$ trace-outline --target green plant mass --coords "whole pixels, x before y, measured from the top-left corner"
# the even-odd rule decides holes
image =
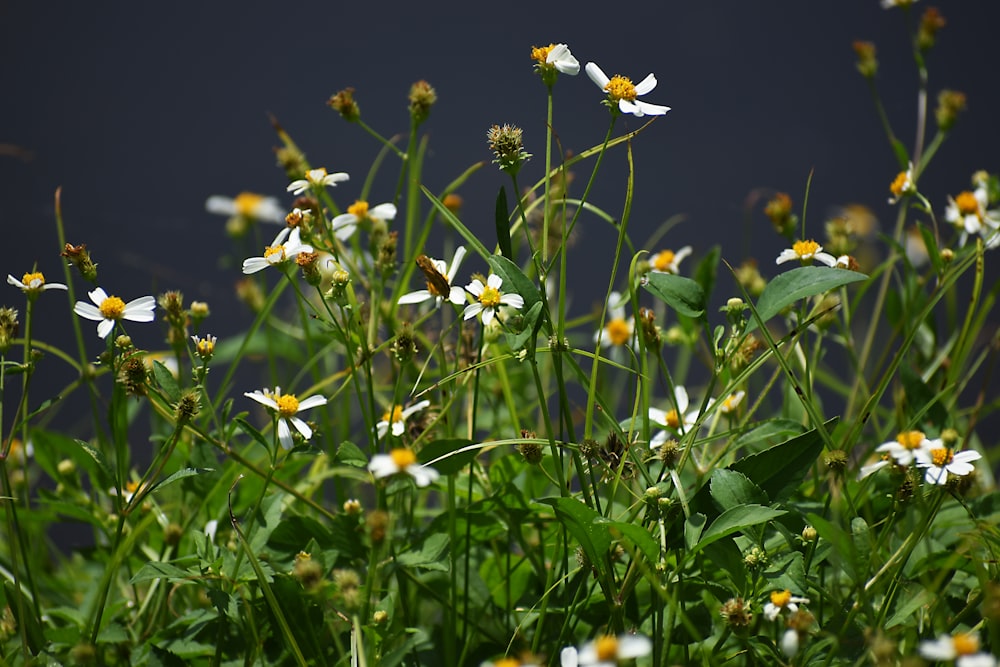
[[[371,135],[373,164],[368,174],[344,173],[275,123],[288,192],[209,197],[207,210],[226,216],[235,296],[230,304],[189,301],[181,292],[131,286],[98,265],[102,248],[72,244],[57,192],[54,223],[60,240],[36,266],[17,266],[12,254],[0,322],[0,532],[0,663],[14,665],[134,665],[549,666],[995,664],[1000,645],[999,506],[994,474],[996,284],[987,278],[1000,238],[1000,182],[995,174],[973,171],[965,189],[933,202],[919,184],[961,121],[966,96],[953,91],[929,94],[926,58],[944,21],[930,9],[912,27],[919,127],[912,145],[900,140],[876,86],[880,72],[874,45],[853,45],[896,168],[885,175],[884,194],[896,222],[878,232],[871,207],[857,204],[820,219],[807,207],[814,176],[764,197],[746,220],[772,248],[760,263],[723,244],[680,245],[669,221],[652,233],[634,222],[634,151],[673,121],[655,79],[607,73],[561,44],[525,49],[525,85],[546,101],[529,130],[483,118],[483,163],[453,166],[446,187],[434,189],[424,124],[447,99],[425,80],[414,83],[401,110],[402,141],[368,122],[364,89],[339,91],[328,100],[339,129]],[[559,137],[561,101],[578,97],[607,116],[584,150],[568,151]],[[494,180],[496,197],[471,207],[461,196],[471,179]],[[38,310],[60,311],[72,343],[57,346]],[[575,252],[574,241],[592,234],[604,239],[601,258]],[[912,2],[882,0],[886,9],[914,19]],[[83,547],[59,538],[67,523],[86,536]],[[38,383],[69,373],[65,387],[43,394]],[[86,416],[70,420],[60,411],[75,400]],[[606,182],[620,186],[616,199],[594,196]]]

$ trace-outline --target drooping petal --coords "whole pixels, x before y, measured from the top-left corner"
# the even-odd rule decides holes
[[[252,257],[244,260],[242,267],[242,273],[249,275],[258,272],[270,266],[271,264],[268,260],[263,257]]]
[[[279,418],[277,426],[278,439],[280,444],[283,449],[290,450],[293,445],[293,441],[291,431],[288,424],[288,420]]]
[[[400,472],[400,469],[390,455],[384,454],[374,455],[368,465],[368,470],[373,473],[374,477],[377,479],[383,478]]]
[[[90,304],[79,301],[74,306],[74,312],[78,315],[86,319],[96,321],[104,320],[104,317],[98,308]]]
[[[294,416],[287,419],[303,437],[306,440],[311,439],[313,432],[312,430],[305,421],[297,417]]]
[[[419,290],[402,295],[399,299],[397,303],[402,305],[409,304],[414,304],[421,303],[430,299],[433,297],[427,289],[423,290]],[[459,289],[461,292],[461,288],[452,287],[452,290]]]
[[[298,411],[300,412],[304,410],[327,404],[327,397],[318,394],[309,397],[300,401],[298,407]]]
[[[657,81],[653,73],[649,73],[642,81],[635,85],[636,94],[640,96],[650,92],[657,86]]]
[[[610,80],[599,66],[593,62],[588,62],[585,66],[585,71],[588,77],[603,91],[610,81]]]
[[[98,324],[97,329],[98,334],[100,338],[104,339],[110,334],[113,329],[115,325],[115,320],[104,319]]]

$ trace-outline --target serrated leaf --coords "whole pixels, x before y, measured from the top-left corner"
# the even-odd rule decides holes
[[[708,527],[695,547],[695,550],[700,550],[705,546],[736,532],[741,532],[749,527],[765,523],[788,513],[784,510],[778,510],[755,504],[739,507],[735,507],[725,511]]]
[[[767,504],[769,500],[764,492],[746,476],[738,471],[727,469],[716,469],[712,474],[710,480],[710,493],[722,511],[748,504]]]
[[[691,318],[701,318],[705,312],[706,297],[704,289],[697,281],[684,277],[667,273],[649,272],[641,283],[646,290],[664,302],[678,313]]]
[[[369,459],[359,447],[352,442],[348,441],[342,441],[338,448],[334,460],[338,463],[355,467],[365,467],[369,464]]]
[[[174,404],[180,400],[180,391],[176,379],[171,371],[160,361],[153,360],[153,373],[157,383],[161,389]]]
[[[447,556],[449,541],[448,535],[444,533],[436,533],[427,537],[417,549],[407,551],[397,555],[396,562],[405,567],[437,571],[449,571],[449,566]]]
[[[557,518],[576,540],[584,551],[589,561],[603,577],[608,573],[607,555],[611,547],[612,541],[609,531],[603,526],[595,523],[594,519],[604,519],[601,515],[576,499],[567,497],[541,499],[539,502],[552,506],[555,510]]]
[[[817,430],[813,429],[807,432],[761,452],[747,456],[733,463],[729,468],[742,473],[757,485],[772,501],[781,500],[796,489],[823,449],[823,441]],[[824,423],[824,428],[829,428],[838,421],[834,418]]]
[[[816,266],[802,266],[780,274],[770,281],[757,301],[756,310],[762,322],[766,322],[787,307],[802,299],[817,295],[847,284],[867,280],[868,275],[844,269]],[[750,320],[746,331],[752,331],[756,326],[756,320]]]
[[[155,580],[164,579],[172,583],[177,582],[190,582],[192,577],[192,571],[178,567],[178,566],[168,562],[152,561],[143,565],[130,581],[133,585]],[[194,560],[192,557],[192,564]]]
[[[182,479],[199,475],[215,472],[215,470],[206,468],[201,469],[195,468],[184,468],[173,473],[154,486],[151,491],[157,491],[173,483]]]

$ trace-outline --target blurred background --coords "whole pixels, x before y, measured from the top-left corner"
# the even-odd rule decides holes
[[[424,128],[432,140],[424,180],[436,191],[474,162],[491,160],[484,136],[492,123],[521,125],[528,151],[537,157],[522,171],[524,183],[538,179],[544,163],[545,89],[532,70],[531,46],[565,41],[582,64],[594,60],[609,74],[622,73],[637,81],[653,71],[659,86],[644,99],[673,108],[635,140],[636,182],[630,233],[640,245],[674,214],[684,217],[655,248],[693,245],[689,268],[712,245],[723,242],[723,257],[735,264],[755,254],[767,278],[777,273],[772,260],[786,245],[761,212],[765,199],[776,191],[786,191],[800,208],[810,171],[813,175],[806,226],[819,239],[823,221],[838,207],[856,202],[868,206],[887,231],[896,214],[885,198],[898,170],[852,48],[853,40],[871,40],[878,48],[878,87],[897,135],[911,148],[915,129],[917,80],[909,34],[929,4],[921,0],[910,11],[881,9],[878,0],[803,2],[511,3],[496,6],[454,1],[415,3],[293,3],[214,2],[188,7],[139,3],[65,3],[46,4],[0,2],[0,223],[5,251],[0,272],[19,276],[35,263],[52,280],[60,280],[52,195],[61,186],[68,241],[87,244],[100,266],[100,285],[126,299],[174,288],[210,304],[216,316],[205,327],[221,337],[242,330],[251,319],[232,297],[239,266],[218,261],[229,249],[224,218],[205,212],[205,198],[250,190],[292,201],[272,149],[279,144],[268,119],[272,113],[316,165],[350,173],[353,179],[332,192],[341,206],[352,202],[380,145],[325,105],[331,93],[353,85],[365,121],[387,137],[406,130],[409,84],[426,78],[440,98]],[[973,170],[1000,171],[995,42],[1000,6],[996,0],[945,0],[935,3],[947,22],[928,58],[931,113],[942,88],[966,92],[969,106],[919,185],[941,214],[948,195],[968,189]],[[601,92],[582,74],[556,83],[555,129],[565,149],[579,152],[601,141],[609,123]],[[613,229],[584,217],[573,288],[578,307],[588,309],[603,297]],[[463,187],[463,220],[492,243],[494,197],[506,178],[489,164]],[[594,202],[620,215],[625,181],[625,153],[619,148],[607,160]],[[42,340],[58,340],[70,315],[59,297],[39,299],[38,308],[60,327],[35,331]],[[159,332],[132,327],[140,347],[160,347]],[[22,295],[7,286],[0,304],[21,305]],[[616,130],[636,129],[647,119],[623,117]],[[392,199],[391,185],[371,196],[372,204]],[[577,170],[577,196],[589,171],[589,163]],[[89,341],[95,355],[103,349],[96,337]],[[473,260],[462,271],[485,270]]]

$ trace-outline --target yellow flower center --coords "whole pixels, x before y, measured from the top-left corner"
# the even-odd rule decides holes
[[[258,194],[247,192],[242,192],[234,198],[234,205],[238,215],[246,217],[253,217],[256,211],[263,201],[264,197]]]
[[[667,412],[665,417],[666,425],[672,428],[676,429],[681,426],[681,421],[678,413],[676,409],[672,409]]]
[[[215,343],[210,339],[202,339],[197,342],[196,349],[199,356],[204,357],[213,356]]]
[[[790,590],[786,589],[783,591],[771,591],[770,598],[771,603],[777,607],[783,608],[787,606],[791,600],[791,594]]]
[[[723,413],[727,413],[732,411],[738,404],[741,398],[738,394],[734,393],[729,395],[723,400],[721,409]]]
[[[517,660],[512,658],[504,658],[494,662],[494,667],[520,667],[521,663]],[[542,60],[544,61],[544,57]]]
[[[613,101],[617,101],[623,99],[629,101],[633,101],[637,98],[637,93],[634,85],[629,78],[619,75],[614,75],[604,89]]]
[[[611,343],[617,346],[625,345],[631,337],[631,332],[629,327],[625,320],[621,318],[616,318],[609,321],[606,326],[606,333]]]
[[[800,259],[807,259],[812,257],[820,249],[820,245],[816,242],[812,240],[802,240],[794,243],[792,247],[793,251],[798,255]]]
[[[656,270],[663,272],[671,272],[675,256],[675,253],[671,250],[663,250],[655,255],[653,259],[653,264]]]
[[[595,641],[595,651],[599,661],[604,661],[615,660],[617,656],[618,639],[613,636],[605,636]]]
[[[531,51],[531,58],[541,64],[546,64],[547,59],[550,52],[555,46],[555,44],[551,44],[544,47],[533,47]]]
[[[369,205],[366,201],[358,200],[355,203],[348,207],[347,212],[352,215],[353,215],[359,219],[363,219],[367,217],[369,209]]]
[[[478,299],[482,306],[488,308],[496,308],[501,303],[501,294],[499,290],[488,285],[486,285]]]
[[[276,397],[276,402],[278,407],[278,411],[281,416],[287,418],[296,414],[299,407],[299,402],[294,394],[287,394]]]
[[[21,281],[28,289],[39,289],[43,287],[45,283],[45,278],[41,272],[30,272],[24,274]],[[33,284],[36,280],[38,284]]]
[[[125,309],[125,305],[122,299],[115,296],[110,296],[103,300],[99,307],[99,311],[104,318],[110,320],[117,320],[121,318]]]
[[[285,254],[285,248],[283,244],[280,244],[276,246],[269,246],[265,248],[263,257],[271,262],[271,258],[276,255],[278,256],[276,261],[284,261],[286,257]]]
[[[931,459],[935,466],[941,467],[945,466],[953,461],[954,455],[953,450],[946,448],[936,448],[931,451]]]
[[[897,436],[897,442],[907,449],[918,449],[925,438],[925,434],[919,431],[912,430],[910,431],[900,432]]]
[[[391,450],[389,454],[393,461],[400,470],[405,470],[408,466],[413,465],[416,461],[416,456],[411,450],[404,448],[398,448]]]
[[[125,486],[125,492],[128,494],[134,494],[138,491],[139,487],[139,483],[135,481],[128,481]]]
[[[955,202],[960,214],[965,215],[979,215],[979,203],[974,194],[968,191],[964,191],[956,197]]]
[[[907,186],[908,178],[907,172],[904,171],[899,173],[890,186],[890,191],[897,197],[899,197]]]
[[[957,655],[971,655],[979,651],[980,645],[978,637],[973,634],[958,634],[952,638],[953,647]]]
[[[383,415],[383,421],[391,423],[402,421],[403,417],[403,410],[401,406],[397,405],[390,410],[387,410]]]

